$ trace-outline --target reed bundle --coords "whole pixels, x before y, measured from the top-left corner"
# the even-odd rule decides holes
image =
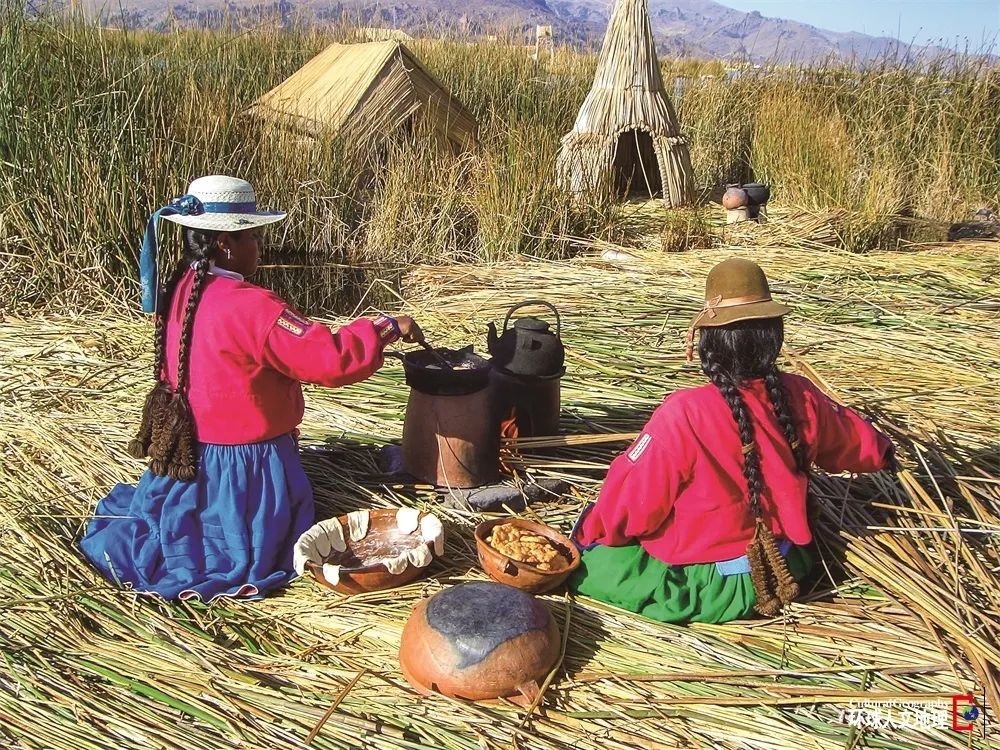
[[[399,590],[345,598],[300,579],[282,594],[257,602],[168,605],[117,590],[100,579],[81,559],[73,543],[100,496],[116,481],[134,481],[143,467],[124,453],[147,385],[150,358],[148,326],[131,320],[41,316],[0,322],[4,369],[0,385],[0,540],[0,741],[32,749],[300,747],[324,718],[309,747],[328,748],[600,748],[989,748],[989,739],[942,730],[854,730],[839,719],[852,700],[950,701],[950,695],[984,690],[996,707],[1000,633],[1000,460],[996,453],[995,416],[1000,408],[995,245],[967,245],[864,256],[792,247],[741,248],[774,278],[774,292],[796,310],[787,327],[787,369],[798,369],[838,397],[870,414],[900,445],[905,470],[899,478],[815,476],[821,578],[781,620],[677,627],[646,621],[586,599],[545,598],[568,638],[565,662],[530,718],[512,704],[474,705],[417,696],[399,675],[396,654],[400,632],[415,602],[456,581],[480,577],[471,532],[480,515],[438,507],[433,493],[378,473],[377,450],[399,437],[406,392],[400,367],[390,364],[367,382],[337,391],[309,390],[303,455],[323,517],[366,505],[434,507],[448,525],[447,558],[433,567],[430,578]],[[566,477],[573,494],[526,511],[567,531],[584,501],[593,499],[608,464],[668,390],[704,382],[694,366],[683,362],[682,333],[700,303],[705,273],[726,251],[709,250],[680,254],[644,254],[613,265],[591,254],[569,262],[518,262],[489,267],[421,267],[406,280],[406,308],[441,343],[485,345],[485,325],[522,298],[546,297],[562,310],[569,372],[564,381],[564,443],[550,452],[528,444],[509,446],[505,459],[522,474]]]

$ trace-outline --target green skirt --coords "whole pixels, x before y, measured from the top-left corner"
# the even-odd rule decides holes
[[[756,597],[749,573],[722,576],[714,563],[670,566],[649,555],[639,544],[621,547],[597,546],[582,553],[582,563],[569,582],[572,591],[661,622],[674,623],[696,622],[721,623],[753,616]],[[792,546],[786,558],[790,572],[799,582],[805,578],[812,566],[812,557],[804,547]]]

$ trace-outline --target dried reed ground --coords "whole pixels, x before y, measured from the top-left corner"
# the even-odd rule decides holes
[[[836,722],[851,700],[877,697],[935,700],[985,687],[996,707],[1000,637],[999,551],[1000,475],[995,420],[1000,407],[996,244],[964,245],[860,256],[814,247],[824,223],[801,222],[748,230],[730,239],[765,266],[777,292],[797,310],[788,327],[788,369],[798,364],[831,391],[867,411],[899,441],[906,469],[898,483],[888,476],[816,478],[824,571],[815,588],[781,620],[681,628],[648,622],[583,599],[545,598],[567,638],[564,664],[532,717],[510,705],[467,705],[416,696],[397,671],[399,633],[415,601],[459,580],[479,577],[471,531],[479,517],[430,506],[428,493],[377,474],[375,448],[399,437],[406,395],[399,366],[390,363],[369,382],[337,391],[309,389],[304,454],[323,516],[369,505],[419,504],[443,515],[448,525],[447,560],[432,567],[430,578],[400,590],[345,599],[303,579],[265,601],[166,606],[110,587],[92,573],[72,546],[98,498],[116,481],[135,481],[143,467],[124,454],[148,382],[150,333],[145,323],[118,318],[10,317],[1,324],[0,433],[4,436],[0,480],[0,738],[12,748],[298,748],[336,698],[342,699],[311,747],[574,748],[987,748],[983,737],[944,731],[857,732]],[[437,340],[485,346],[485,324],[523,297],[550,297],[564,312],[569,372],[564,384],[564,428],[573,434],[628,433],[637,430],[666,391],[702,382],[696,368],[683,362],[682,331],[698,304],[705,271],[726,253],[726,247],[610,264],[593,255],[569,261],[419,269],[408,278],[405,306]],[[563,476],[573,482],[573,496],[528,511],[566,530],[623,443],[587,444],[577,444],[546,455],[523,448],[506,457],[524,473]]]

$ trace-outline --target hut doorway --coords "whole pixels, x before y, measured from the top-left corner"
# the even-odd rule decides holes
[[[654,198],[662,196],[662,180],[652,138],[647,131],[634,129],[622,132],[617,139],[613,164],[613,176],[616,193],[627,198]]]

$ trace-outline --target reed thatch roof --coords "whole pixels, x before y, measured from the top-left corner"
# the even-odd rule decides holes
[[[668,208],[691,203],[694,196],[693,174],[687,142],[681,134],[676,114],[663,85],[648,13],[648,0],[618,0],[613,10],[600,55],[593,85],[579,112],[573,128],[564,138],[559,160],[559,182],[574,193],[610,187],[624,193],[637,189],[651,196],[661,195]]]
[[[249,111],[268,120],[314,135],[350,131],[350,137],[363,139],[376,138],[413,125],[418,116],[433,127],[434,131],[456,147],[463,148],[475,142],[478,125],[472,114],[439,83],[420,63],[412,52],[399,41],[391,40],[356,44],[332,44],[280,84],[256,100]]]
[[[387,41],[412,42],[414,39],[411,35],[400,29],[376,27],[364,27],[358,30],[361,35],[368,41]]]

